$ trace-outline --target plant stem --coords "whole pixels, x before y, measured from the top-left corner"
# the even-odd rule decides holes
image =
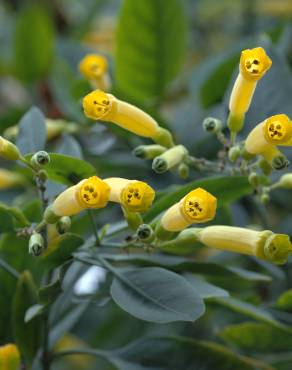
[[[13,268],[7,263],[4,260],[0,259],[0,267],[1,267],[6,271],[11,274],[11,275],[17,279],[19,278],[20,274]]]
[[[100,245],[100,241],[98,233],[93,212],[91,209],[88,209],[87,211],[91,224],[92,228],[95,238],[95,245],[98,246]]]

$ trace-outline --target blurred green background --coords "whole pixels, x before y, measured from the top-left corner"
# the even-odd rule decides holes
[[[211,115],[226,121],[229,95],[237,72],[240,50],[262,45],[273,60],[273,68],[259,84],[247,117],[242,139],[253,126],[272,114],[285,113],[292,118],[292,0],[181,0],[106,0],[0,0],[0,133],[19,122],[24,113],[33,106],[37,106],[47,118],[61,118],[78,124],[79,130],[73,135],[65,133],[46,144],[46,150],[86,159],[95,166],[100,176],[137,177],[150,183],[157,190],[165,190],[168,186],[185,183],[172,173],[161,176],[153,173],[149,164],[133,157],[130,150],[146,141],[118,128],[105,124],[90,125],[82,113],[81,98],[92,89],[78,72],[78,63],[87,52],[103,53],[109,60],[114,95],[131,102],[153,115],[161,125],[170,128],[178,142],[186,145],[193,155],[215,159],[219,148],[218,143],[201,129],[201,122],[206,117]],[[66,337],[70,346],[80,346],[79,340],[93,347],[113,349],[148,334],[182,335],[199,339],[218,340],[217,333],[227,325],[243,323],[247,318],[263,321],[246,332],[245,340],[240,343],[240,328],[219,340],[242,355],[254,355],[260,360],[267,360],[273,351],[277,354],[270,361],[278,370],[291,370],[291,334],[283,333],[275,323],[258,311],[234,303],[227,310],[224,304],[209,304],[207,313],[195,325],[182,323],[155,325],[135,319],[107,300],[109,283],[108,278],[101,284],[92,305],[84,298],[76,297],[71,321],[61,325],[61,332],[70,331],[74,338]],[[267,284],[266,277],[251,274],[245,279],[208,274],[209,280],[228,290],[243,301],[256,305],[260,303],[286,325],[292,325],[291,296],[284,312],[275,308],[275,301],[280,293],[292,287],[291,262],[281,268],[249,258],[225,253],[215,254],[202,252],[202,259],[227,266],[235,265],[272,276],[274,281]],[[250,196],[243,197],[239,202],[222,207],[215,222],[239,226],[256,225],[292,235],[292,203],[291,191],[280,190],[272,194],[272,201],[267,210],[256,205]],[[170,369],[193,369],[193,356],[208,359],[208,348],[192,355],[186,344],[175,343],[171,353],[161,348],[161,355]],[[71,357],[73,361],[54,365],[53,369],[111,369],[110,365],[101,359],[96,366],[88,359]],[[0,200],[9,204],[31,202],[35,195],[27,189],[0,192]],[[111,220],[118,228],[121,214],[114,206],[97,215],[97,222],[100,227]],[[82,216],[73,222],[73,231],[89,233],[87,216]],[[223,358],[218,366],[210,364],[214,370],[227,369],[251,369],[235,361],[226,366]],[[65,186],[49,182],[47,195],[52,197],[62,190]],[[77,266],[68,280],[75,281],[88,268]],[[207,175],[192,172],[191,181]],[[7,340],[12,337],[8,328],[1,341]],[[202,361],[196,369],[211,369]],[[121,370],[134,370],[129,366],[118,364]],[[147,346],[141,350],[156,358]],[[288,361],[277,353],[288,352]],[[30,217],[36,222],[40,216],[35,213]],[[292,161],[292,152],[287,148],[286,154]],[[257,340],[255,336],[259,330],[263,335]],[[8,167],[7,162],[1,161],[0,167]],[[20,242],[12,241],[16,251]],[[177,354],[170,362],[172,352]],[[69,299],[61,296],[65,303]],[[139,370],[148,368],[134,367]]]

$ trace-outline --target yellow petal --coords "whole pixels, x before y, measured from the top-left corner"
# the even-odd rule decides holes
[[[232,115],[236,117],[242,117],[246,113],[249,108],[255,89],[257,84],[256,81],[246,80],[240,73],[236,80],[231,93],[229,104],[229,109]]]
[[[259,47],[253,49],[249,49],[242,51],[240,61],[240,72],[245,79],[252,81],[256,81],[260,80],[269,69],[271,67],[272,63],[271,59],[267,55],[264,49]]]
[[[7,344],[1,347],[0,348],[0,369],[3,370],[19,370],[20,366],[21,359],[20,358],[20,354],[17,347],[13,344]]]
[[[83,98],[83,106],[85,115],[90,119],[106,121],[114,123],[123,128],[140,136],[147,137],[154,137],[160,133],[160,128],[155,120],[148,114],[133,105],[117,99],[112,95],[99,90],[95,90]]]
[[[80,71],[84,76],[87,80],[94,80],[99,78],[105,74],[107,72],[108,68],[108,64],[107,60],[104,56],[100,55],[92,54],[88,54],[80,61],[79,65],[79,69]]]
[[[292,139],[292,123],[287,115],[283,114],[280,114],[269,117],[265,122],[264,129],[264,134],[267,141],[268,142],[275,145],[283,144]]]

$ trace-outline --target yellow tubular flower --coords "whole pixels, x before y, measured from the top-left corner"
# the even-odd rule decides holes
[[[110,193],[109,200],[115,202],[120,203],[127,211],[132,212],[144,212],[148,210],[151,206],[155,196],[155,191],[146,183],[141,181],[124,179],[122,178],[109,178],[103,180],[110,188]]]
[[[262,231],[258,231],[242,228],[230,226],[209,226],[201,230],[197,233],[200,242],[209,247],[243,254],[256,256],[256,257],[267,260],[276,264],[282,264],[286,262],[289,255],[292,251],[292,245],[287,235],[281,234],[275,234],[271,231],[267,230]]]
[[[16,345],[12,344],[7,344],[5,345],[0,347],[0,369],[3,370],[19,370],[21,361],[20,354]]]
[[[87,179],[81,181],[77,184],[68,188],[57,197],[53,203],[51,209],[55,215],[60,216],[69,216],[74,215],[79,213],[85,209],[92,208],[102,208],[106,206],[109,199],[110,192],[110,188],[104,181],[97,177],[94,176]]]
[[[18,149],[14,144],[0,136],[0,157],[1,157],[8,160],[13,160],[15,161],[19,159],[21,155]]]
[[[172,139],[168,131],[160,127],[156,121],[151,116],[135,106],[120,100],[111,95],[100,90],[96,90],[83,97],[83,107],[85,115],[89,118],[96,120],[111,122],[139,136],[151,138],[158,143],[165,146],[172,146],[173,144]]]
[[[217,200],[213,195],[201,188],[197,188],[189,193],[177,203],[168,209],[164,214],[161,219],[161,225],[165,230],[173,232],[182,230],[192,224],[199,223],[203,223],[212,220],[216,214]]]
[[[24,178],[20,175],[14,172],[4,169],[0,169],[0,190],[4,190],[7,189],[20,185],[24,183]]]
[[[110,79],[108,72],[108,64],[107,60],[104,56],[100,55],[92,54],[88,54],[83,58],[79,64],[79,70],[84,76],[91,84],[93,88],[99,88],[103,90],[109,90],[111,84]]]
[[[242,50],[239,67],[239,74],[236,80],[231,93],[229,104],[230,115],[229,117],[228,124],[231,131],[237,132],[241,130],[243,123],[243,119],[245,114],[249,108],[257,83],[264,75],[272,65],[272,61],[266,54],[264,49],[260,47],[252,49]]]
[[[256,126],[249,134],[245,142],[245,149],[247,153],[255,155],[260,153],[270,164],[277,157],[283,157],[282,153],[277,149],[277,145],[288,145],[292,139],[292,123],[288,117],[284,114],[278,114],[270,117]]]

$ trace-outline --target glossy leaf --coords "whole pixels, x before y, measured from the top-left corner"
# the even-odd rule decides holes
[[[49,179],[59,183],[68,185],[72,185],[77,183],[83,179],[91,176],[96,175],[96,171],[94,167],[89,163],[78,158],[72,157],[67,155],[54,153],[50,153],[50,163],[42,167],[47,171]],[[31,158],[28,155],[27,158]]]
[[[167,270],[160,268],[142,268],[138,269],[121,270],[114,269],[115,278],[111,287],[111,295],[114,300],[119,306],[132,315],[143,320],[159,323],[167,323],[177,321],[194,321],[200,317],[204,312],[204,305],[200,297],[186,280],[181,276]]]
[[[16,76],[26,82],[32,82],[44,77],[49,70],[53,58],[54,38],[54,34],[53,25],[49,14],[36,5],[35,7],[29,7],[20,12],[17,18],[14,42],[14,67]]]
[[[290,334],[282,330],[263,323],[245,322],[240,324],[227,326],[217,334],[225,341],[241,349],[253,352],[265,352],[267,353],[284,351],[290,351],[292,344],[292,333]]]
[[[73,252],[83,244],[83,239],[79,236],[75,234],[68,233],[54,239],[39,259],[40,263],[47,268],[53,268],[57,267],[61,265],[71,258]]]
[[[188,282],[192,285],[201,298],[204,299],[215,297],[228,297],[229,295],[228,291],[209,283],[206,281],[198,277],[191,274],[185,274],[184,276]]]
[[[185,37],[186,25],[183,3],[179,0],[170,0],[166,2],[162,0],[124,0],[119,19],[117,34],[116,73],[116,87],[122,94],[137,102],[143,102],[147,99],[160,99],[163,95],[168,84],[176,75],[182,63],[184,55],[186,43]]]
[[[45,118],[42,112],[36,107],[32,107],[21,119],[19,123],[19,131],[16,143],[22,154],[33,153],[40,150],[44,150],[46,141],[46,133]]]
[[[14,337],[18,347],[28,362],[31,363],[41,343],[42,333],[42,328],[41,321],[36,318],[27,323],[25,321],[25,315],[27,310],[33,305],[37,303],[38,296],[37,295],[37,290],[31,275],[28,271],[22,272],[22,274],[18,282],[13,302],[12,318]]]

